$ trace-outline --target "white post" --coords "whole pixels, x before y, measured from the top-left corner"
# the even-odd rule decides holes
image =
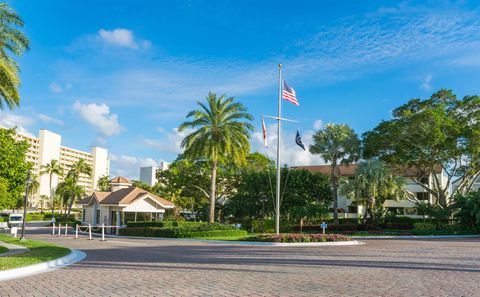
[[[61,236],[61,225],[59,222],[58,229],[58,236]]]
[[[105,228],[103,223],[102,226],[102,241],[105,241]]]
[[[91,224],[89,224],[89,240],[92,240],[92,231]]]
[[[78,239],[78,224],[76,224],[75,238],[76,239]]]
[[[68,228],[68,224],[65,224],[65,237],[69,237],[67,236]]]
[[[116,222],[117,220],[116,224],[117,226],[116,231],[116,235],[119,235],[119,227],[121,226],[120,221],[121,220],[120,211],[117,210],[116,217]]]
[[[53,237],[55,234],[55,224],[53,221],[52,232]]]

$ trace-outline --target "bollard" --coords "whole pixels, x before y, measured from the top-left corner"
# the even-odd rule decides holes
[[[76,224],[75,237],[75,239],[78,239],[78,224]]]
[[[61,225],[59,222],[58,227],[58,236],[61,236]]]
[[[67,237],[69,236],[67,234],[68,230],[68,224],[65,224],[65,232],[64,236]]]
[[[92,240],[92,231],[91,224],[89,224],[89,240]]]
[[[102,241],[105,241],[105,228],[103,223],[102,226]]]
[[[53,221],[52,232],[52,236],[56,235],[55,234],[55,224]]]

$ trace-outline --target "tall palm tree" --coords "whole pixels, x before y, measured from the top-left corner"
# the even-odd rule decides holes
[[[345,124],[327,124],[325,128],[317,131],[313,136],[313,144],[309,146],[309,151],[313,154],[319,154],[325,162],[329,162],[331,165],[331,180],[334,217],[334,223],[338,224],[338,182],[340,177],[339,166],[341,164],[350,164],[358,159],[360,152],[360,141],[357,135],[352,128]]]
[[[85,195],[85,191],[83,187],[77,184],[77,182],[73,176],[67,176],[64,181],[59,184],[56,191],[61,198],[63,200],[64,204],[68,204],[68,210],[66,216],[67,221],[70,216],[72,206],[77,199],[82,197]]]
[[[364,223],[367,219],[368,214],[371,220],[375,220],[374,211],[378,207],[382,206],[386,199],[396,200],[405,198],[407,193],[404,187],[405,182],[403,178],[395,175],[391,169],[387,167],[384,163],[378,160],[369,160],[359,163],[353,180],[345,181],[342,187],[342,191],[357,202],[357,205],[363,205],[365,208],[365,212],[363,217]]]
[[[52,205],[52,217],[53,219],[54,211],[54,200],[53,202],[54,196],[54,192],[52,186],[52,180],[54,175],[58,175],[56,176],[59,177],[63,176],[63,168],[59,162],[57,161],[59,160],[52,159],[50,162],[41,166],[41,170],[40,174],[42,175],[47,174],[49,175],[49,180],[50,198]]]
[[[179,126],[178,131],[181,132],[187,129],[192,129],[194,131],[184,138],[180,146],[184,149],[184,155],[191,160],[196,160],[203,159],[209,161],[211,168],[211,177],[209,219],[210,224],[214,222],[215,214],[217,171],[219,160],[227,158],[237,164],[243,163],[250,150],[249,138],[250,136],[249,132],[253,131],[253,127],[250,123],[253,117],[242,104],[234,101],[234,97],[227,98],[223,95],[219,97],[214,93],[210,92],[206,99],[208,103],[197,102],[201,109],[191,111],[187,115],[187,120]]]
[[[80,196],[76,195],[82,192],[85,192],[83,188],[82,186],[77,186],[78,182],[81,175],[86,175],[89,177],[91,176],[92,170],[91,166],[83,159],[81,159],[74,163],[71,167],[67,174],[66,182],[68,180],[69,183],[72,183],[76,186],[69,185],[68,189],[70,189],[71,197],[68,202],[68,206],[67,219],[70,215],[71,209],[76,200]],[[81,192],[77,187],[82,188]]]
[[[15,60],[8,54],[11,53],[16,56],[22,55],[29,47],[29,41],[25,34],[17,28],[24,26],[24,22],[8,4],[4,3],[0,3],[0,109],[3,109],[4,103],[11,109],[14,107],[19,105],[20,100],[20,96],[18,91],[18,87],[20,83],[19,75],[19,67]]]
[[[101,177],[100,177],[97,182],[97,189],[100,191],[107,191],[110,189],[110,185],[109,183],[110,179],[109,175],[105,175]]]

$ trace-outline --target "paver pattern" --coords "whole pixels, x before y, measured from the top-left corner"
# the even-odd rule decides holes
[[[87,259],[69,267],[25,278],[0,283],[0,296],[480,296],[480,239],[392,240],[362,240],[367,244],[358,246],[318,247],[276,247],[210,243],[174,240],[109,239],[103,243],[97,239],[89,241],[83,236],[79,239],[53,237],[46,234],[34,234],[29,237],[83,250],[87,253]]]

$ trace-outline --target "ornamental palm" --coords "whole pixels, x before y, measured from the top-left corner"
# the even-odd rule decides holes
[[[187,129],[193,129],[194,131],[183,139],[181,146],[184,150],[185,156],[192,160],[196,160],[203,159],[208,160],[211,166],[211,177],[209,218],[209,222],[213,224],[215,215],[216,189],[216,179],[218,163],[221,159],[226,160],[227,158],[237,164],[244,162],[246,157],[250,150],[249,140],[250,136],[249,132],[253,131],[253,127],[250,123],[253,117],[242,104],[234,101],[234,97],[226,98],[224,94],[218,98],[215,93],[210,92],[207,97],[207,105],[201,102],[197,102],[201,109],[191,111],[187,115],[187,120],[179,126],[178,131],[181,132]]]
[[[52,205],[52,217],[53,219],[54,211],[54,203],[53,198],[54,200],[54,195],[53,191],[52,184],[53,175],[57,175],[59,177],[63,176],[63,168],[59,162],[57,161],[59,160],[52,159],[50,162],[41,166],[42,171],[40,173],[41,175],[48,174],[49,176],[49,180],[50,198]]]
[[[20,56],[24,51],[28,49],[29,41],[25,34],[17,28],[25,26],[23,20],[5,3],[0,3],[0,109],[3,109],[4,101],[11,110],[14,107],[19,105],[20,99],[18,88],[20,81],[18,74],[19,72],[19,67],[15,60],[14,61],[8,52],[12,53],[16,56]]]
[[[76,180],[71,176],[67,176],[64,181],[59,184],[56,191],[58,195],[62,197],[63,202],[68,205],[68,209],[66,217],[67,221],[70,216],[72,205],[75,203],[76,199],[83,197],[85,193],[83,186],[78,185]]]
[[[71,197],[69,200],[69,204],[68,209],[67,218],[69,217],[72,207],[79,193],[83,193],[85,192],[82,186],[77,186],[77,184],[81,175],[86,175],[89,177],[91,176],[92,170],[91,166],[83,159],[81,159],[74,163],[68,172],[66,180],[70,180],[68,181],[72,183],[77,187],[79,187],[83,190],[81,191],[72,186],[69,186]]]
[[[313,144],[308,148],[312,154],[319,154],[325,162],[331,162],[331,178],[333,202],[334,219],[334,223],[338,224],[338,195],[337,191],[340,174],[338,166],[339,164],[348,164],[357,160],[360,153],[360,141],[356,133],[348,125],[344,124],[337,125],[335,124],[327,124],[324,129],[316,131],[313,137]]]
[[[393,174],[393,172],[382,162],[378,160],[368,160],[360,163],[356,170],[355,177],[353,180],[347,181],[342,185],[342,191],[347,194],[347,196],[355,200],[357,204],[365,206],[364,222],[367,220],[367,213],[373,221],[375,219],[374,212],[377,208],[382,206],[386,199],[392,199],[394,200],[406,198],[407,193],[404,187],[404,179]]]

